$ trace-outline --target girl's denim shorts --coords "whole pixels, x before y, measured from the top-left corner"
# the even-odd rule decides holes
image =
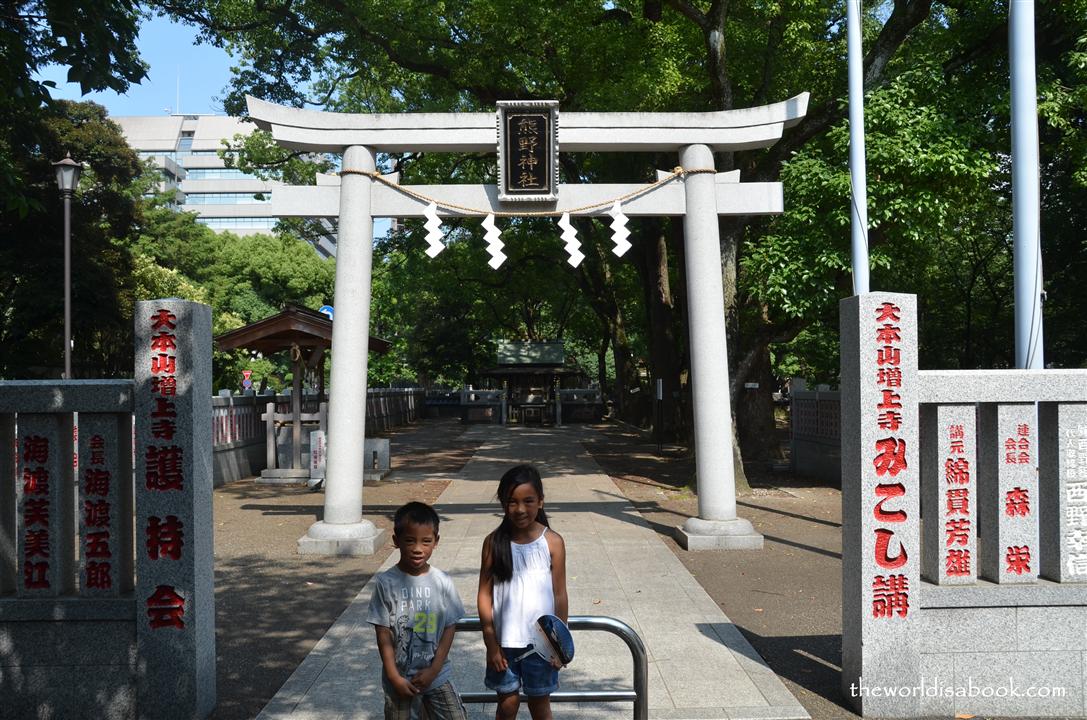
[[[488,667],[484,680],[485,686],[501,695],[521,691],[527,697],[548,696],[558,688],[558,671],[548,662],[536,653],[531,653],[518,661],[517,658],[527,652],[528,648],[503,648],[503,652],[507,660],[508,668],[502,672],[497,672]]]

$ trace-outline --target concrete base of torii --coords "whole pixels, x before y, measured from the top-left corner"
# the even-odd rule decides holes
[[[748,520],[741,518],[726,520],[706,520],[696,517],[687,519],[683,526],[674,529],[674,533],[677,543],[686,550],[693,551],[722,549],[731,550],[758,550],[764,547],[764,537],[755,530]]]
[[[384,545],[386,532],[369,521],[363,520],[356,523],[336,524],[319,521],[313,524],[304,536],[298,540],[298,552],[302,555],[317,555],[350,556],[372,555]]]

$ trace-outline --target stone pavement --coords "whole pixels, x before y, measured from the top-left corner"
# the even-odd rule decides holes
[[[542,472],[550,523],[566,539],[570,615],[606,615],[625,621],[639,633],[649,653],[649,718],[685,720],[805,718],[809,716],[731,622],[581,446],[577,427],[543,429],[476,426],[466,431],[484,441],[472,459],[452,480],[436,504],[442,519],[441,541],[431,561],[453,577],[469,614],[475,614],[475,596],[482,539],[499,523],[500,511],[495,495],[499,476],[514,463],[533,462]],[[373,629],[364,621],[371,588],[367,585],[259,715],[259,720],[317,720],[375,719],[383,717],[380,666]],[[577,658],[560,676],[561,691],[632,689],[631,654],[620,639],[604,632],[576,632]],[[483,690],[484,650],[479,633],[459,633],[449,657],[455,663],[454,680],[461,692]],[[553,704],[557,718],[630,718],[631,704]],[[468,714],[478,718],[493,718],[494,705],[473,705]],[[394,551],[384,567],[398,561]]]

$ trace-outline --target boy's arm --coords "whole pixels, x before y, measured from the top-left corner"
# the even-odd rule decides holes
[[[441,670],[446,660],[455,635],[455,624],[450,624],[445,629],[438,643],[430,666],[413,676],[410,683],[420,691],[427,689]]]
[[[385,675],[398,694],[404,697],[410,697],[418,694],[419,690],[408,681],[400,675],[395,663],[395,652],[392,632],[390,628],[379,625],[375,625],[378,647]]]

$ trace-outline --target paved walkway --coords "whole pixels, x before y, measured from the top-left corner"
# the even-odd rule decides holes
[[[641,635],[649,654],[649,716],[663,720],[686,720],[808,718],[808,714],[707,594],[580,445],[578,427],[538,429],[477,426],[467,431],[484,442],[465,468],[455,476],[436,504],[442,519],[441,540],[431,562],[452,575],[469,614],[475,614],[475,594],[482,540],[501,519],[495,495],[499,476],[514,463],[533,462],[542,472],[550,523],[566,540],[571,615],[607,615],[628,623]],[[374,633],[364,619],[371,590],[368,584],[259,715],[259,720],[369,720],[382,718],[380,667]],[[632,689],[631,655],[622,641],[607,633],[578,632],[576,660],[559,676],[562,691]],[[461,691],[483,690],[484,650],[479,633],[460,633],[449,656],[455,664],[454,680]],[[630,703],[617,704],[553,704],[557,718],[629,718]],[[493,718],[494,705],[474,705],[468,711],[475,718]],[[399,558],[395,551],[385,564],[390,567]]]

